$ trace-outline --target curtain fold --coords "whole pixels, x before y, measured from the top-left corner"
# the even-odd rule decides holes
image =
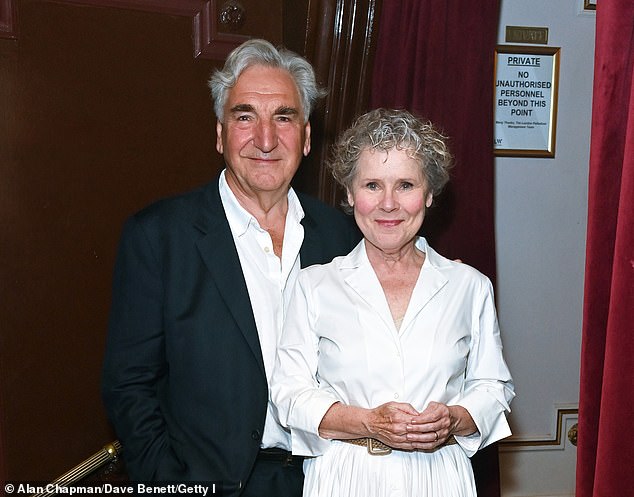
[[[634,496],[631,474],[634,464],[629,425],[634,416],[634,303],[634,13],[633,0],[600,0],[597,5],[595,59],[590,163],[587,236],[578,433],[579,433],[576,484],[576,497],[621,497]]]
[[[370,108],[383,107],[404,108],[435,123],[449,136],[451,149],[457,159],[448,188],[428,214],[423,229],[425,235],[436,249],[448,257],[462,259],[495,280],[493,110],[493,69],[499,12],[498,1],[476,2],[447,2],[443,0],[390,0],[382,5],[370,100]]]
[[[370,107],[404,108],[437,124],[449,138],[456,162],[448,188],[427,214],[422,230],[434,248],[447,257],[460,259],[477,268],[495,281],[494,189],[493,122],[493,67],[499,15],[499,0],[480,2],[457,2],[442,0],[391,0],[382,3],[370,101]],[[496,497],[500,495],[497,444],[480,451],[472,460],[479,497]]]

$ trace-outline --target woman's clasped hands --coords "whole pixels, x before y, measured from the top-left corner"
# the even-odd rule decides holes
[[[466,410],[460,406],[449,406],[436,402],[432,402],[420,413],[410,403],[389,402],[370,410],[367,423],[367,429],[371,437],[379,440],[392,448],[402,450],[432,450],[446,443],[452,435],[468,435],[475,432],[476,428]]]

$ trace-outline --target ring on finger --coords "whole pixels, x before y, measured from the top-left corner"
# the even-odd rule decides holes
[[[435,437],[434,442],[437,442],[439,438],[438,432],[437,431],[433,432],[435,433]]]

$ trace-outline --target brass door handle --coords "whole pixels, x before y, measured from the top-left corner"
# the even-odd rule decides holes
[[[567,435],[569,440],[575,447],[577,446],[578,430],[578,423],[575,423],[568,431]]]

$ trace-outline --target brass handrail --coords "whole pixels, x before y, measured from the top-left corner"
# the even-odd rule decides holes
[[[116,440],[104,446],[101,450],[59,477],[44,488],[52,488],[67,487],[79,481],[101,467],[106,463],[116,460],[122,450],[122,447],[119,441]],[[46,497],[56,495],[56,491],[47,491],[34,494],[30,497]]]

